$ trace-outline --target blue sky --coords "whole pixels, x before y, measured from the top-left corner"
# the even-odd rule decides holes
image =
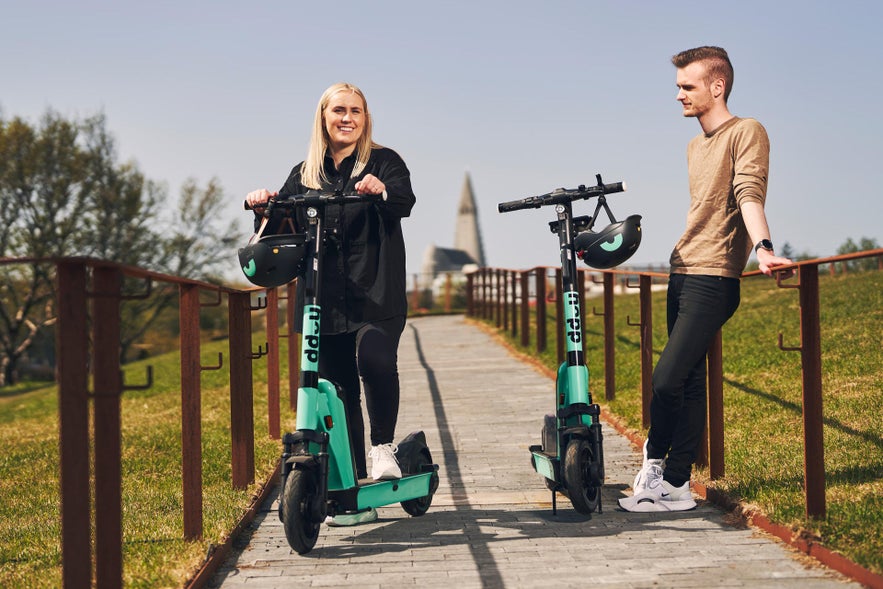
[[[664,263],[683,229],[688,203],[685,147],[700,126],[679,113],[671,54],[706,43],[726,47],[736,68],[730,111],[762,121],[773,144],[767,213],[775,243],[820,256],[832,255],[847,238],[871,237],[883,242],[881,192],[883,181],[883,123],[879,108],[883,86],[883,4],[876,2],[762,1],[685,3],[664,1],[495,1],[255,2],[195,1],[111,2],[6,2],[0,20],[0,107],[5,118],[20,116],[36,123],[48,107],[72,118],[104,113],[123,160],[133,159],[150,179],[166,182],[172,198],[188,176],[202,184],[217,176],[229,196],[219,216],[241,220],[243,231],[250,230],[250,218],[240,210],[243,195],[252,188],[280,188],[291,167],[304,157],[316,102],[326,86],[344,80],[362,87],[375,119],[375,140],[398,151],[409,165],[418,204],[404,223],[409,272],[417,272],[427,245],[452,246],[457,202],[467,170],[473,181],[488,264],[515,269],[557,264],[557,243],[547,227],[549,209],[497,214],[496,203],[594,181],[597,172],[607,181],[627,181],[629,192],[609,198],[615,215],[643,214],[644,240],[632,263]]]

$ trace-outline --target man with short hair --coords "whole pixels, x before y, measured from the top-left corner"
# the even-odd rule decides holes
[[[791,259],[775,256],[764,211],[769,167],[769,141],[764,127],[754,119],[733,116],[726,105],[733,83],[733,68],[724,48],[705,46],[680,52],[671,59],[677,70],[677,100],[681,102],[684,116],[697,118],[703,131],[688,143],[687,156],[691,200],[686,229],[671,254],[667,306],[668,341],[652,374],[651,426],[644,447],[644,463],[634,482],[634,495],[618,500],[623,509],[636,512],[681,511],[696,507],[688,484],[706,422],[706,354],[712,339],[737,309],[740,299],[740,278],[753,248],[762,273],[772,275],[774,267],[791,263]]]

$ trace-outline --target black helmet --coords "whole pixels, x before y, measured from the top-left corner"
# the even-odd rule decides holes
[[[579,257],[589,266],[599,269],[608,269],[623,263],[632,256],[639,246],[641,239],[640,215],[632,215],[623,221],[613,222],[597,233],[590,229],[578,234],[574,240],[574,247]]]
[[[238,252],[240,265],[247,279],[256,285],[268,288],[280,286],[292,281],[298,274],[302,274],[307,240],[306,235],[302,233],[282,234],[261,236],[257,234]]]

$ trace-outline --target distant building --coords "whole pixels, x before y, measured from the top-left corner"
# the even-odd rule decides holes
[[[420,286],[423,290],[429,289],[438,294],[447,274],[451,274],[455,281],[462,281],[464,273],[486,265],[474,195],[470,175],[466,173],[457,211],[457,217],[453,248],[445,248],[430,244],[424,253],[421,269]]]
[[[458,207],[457,220],[455,232],[454,248],[466,252],[480,266],[485,266],[485,259],[479,226],[476,206],[470,176],[466,173]]]

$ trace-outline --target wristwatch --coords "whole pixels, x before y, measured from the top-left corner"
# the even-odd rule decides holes
[[[772,252],[774,248],[772,242],[768,239],[762,239],[755,245],[754,250],[756,253],[761,248]]]

